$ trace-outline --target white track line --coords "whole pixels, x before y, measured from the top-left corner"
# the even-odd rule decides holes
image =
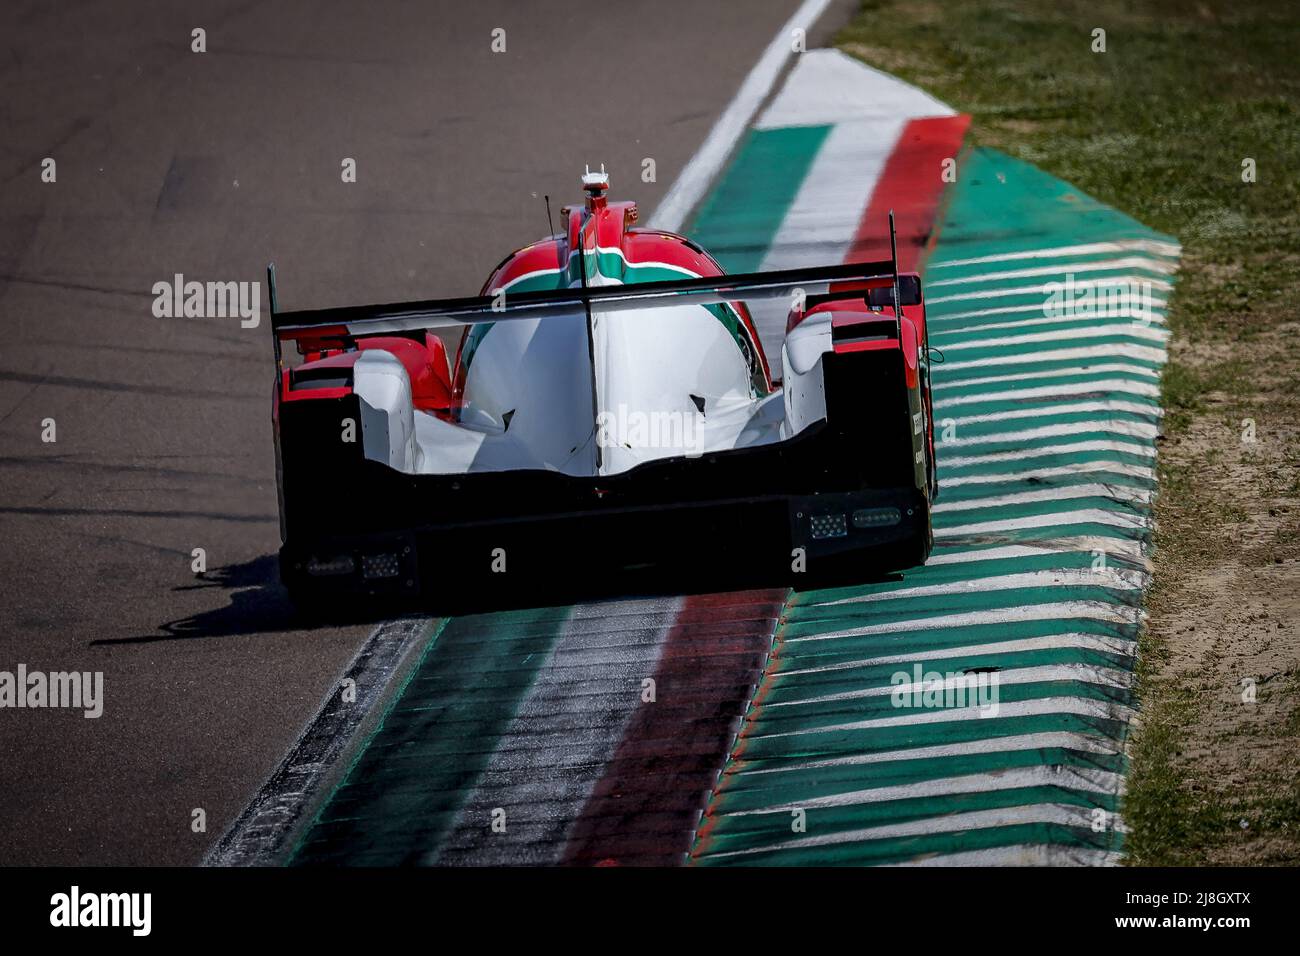
[[[221,838],[210,848],[202,864],[206,866],[264,866],[282,864],[297,828],[309,820],[308,810],[322,792],[322,785],[331,769],[338,764],[370,713],[381,705],[392,680],[408,659],[431,639],[432,618],[405,617],[383,623],[375,628],[337,681],[333,683],[314,716],[261,789]],[[358,699],[350,703],[343,702],[341,688],[345,678],[354,682]]]
[[[790,57],[794,55],[792,38],[795,28],[809,30],[829,5],[830,0],[805,0],[791,18],[783,25],[744,80],[739,91],[716,122],[704,142],[682,171],[654,212],[651,222],[654,228],[675,232],[681,229],[689,215],[702,199],[771,90]]]

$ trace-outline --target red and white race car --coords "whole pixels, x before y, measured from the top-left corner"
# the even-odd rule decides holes
[[[683,236],[638,227],[635,203],[608,201],[604,172],[584,176],[585,203],[564,208],[560,232],[511,254],[490,276],[479,297],[298,312],[277,311],[272,271],[272,320],[277,368],[273,413],[282,529],[281,578],[299,603],[342,594],[442,596],[468,573],[549,573],[594,562],[604,569],[654,565],[690,550],[770,557],[796,572],[848,559],[886,570],[924,563],[931,549],[930,505],[936,491],[924,307],[919,278],[891,261],[728,276],[707,252]],[[746,302],[788,302],[788,320],[775,381]],[[292,342],[303,359],[290,367],[284,346]]]

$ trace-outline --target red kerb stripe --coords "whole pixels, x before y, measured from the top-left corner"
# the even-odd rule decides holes
[[[945,185],[943,178],[944,159],[957,159],[971,117],[963,114],[959,116],[913,119],[905,127],[877,182],[845,261],[860,262],[889,259],[888,215],[891,207],[895,214],[900,271],[916,271],[923,251],[931,240],[939,205]]]

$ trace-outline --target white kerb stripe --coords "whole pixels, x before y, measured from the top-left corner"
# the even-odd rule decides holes
[[[782,88],[755,124],[758,129],[834,124],[855,120],[892,120],[924,117],[954,116],[955,110],[925,92],[889,74],[874,69],[859,60],[834,49],[818,49],[801,54]]]
[[[1010,493],[1001,495],[952,501],[941,501],[932,506],[932,513],[938,514],[970,510],[981,510],[1008,505],[1094,497],[1111,499],[1138,505],[1150,505],[1154,499],[1154,493],[1150,490],[1121,485],[1096,483],[1087,483],[1046,489]]]
[[[1002,452],[960,456],[950,456],[938,452],[939,467],[946,469],[1044,457],[1061,454],[1072,454],[1098,452],[1105,452],[1129,454],[1140,457],[1154,458],[1156,453],[1153,445],[1107,440],[1087,440]]]
[[[1050,824],[1091,829],[1093,821],[1093,808],[1066,804],[1035,804],[1006,808],[940,815],[905,822],[838,832],[822,835],[782,841],[767,845],[706,855],[707,859],[752,855],[760,853],[856,843],[866,843],[877,840],[969,831],[1030,824]],[[1119,828],[1119,817],[1111,817],[1110,822],[1115,829]]]
[[[1007,288],[996,288],[934,297],[927,299],[927,304],[934,305],[947,302],[973,300],[1025,295],[1047,295],[1043,284]],[[1172,285],[1169,281],[1132,275],[1126,275],[1089,280],[1091,286],[1097,289],[1118,286],[1128,286],[1134,283],[1150,284],[1151,288],[1166,292],[1172,291]]]
[[[1052,844],[1017,844],[1010,846],[989,848],[945,854],[925,854],[911,860],[881,864],[886,867],[1011,867],[1074,866],[1119,866],[1123,856],[1121,852]]]
[[[1097,271],[1116,271],[1130,269],[1143,269],[1166,274],[1174,274],[1178,268],[1177,263],[1143,256],[1047,265],[997,271],[931,281],[926,285],[930,288],[967,283],[973,283],[1042,276],[1059,276]]]
[[[1129,658],[1135,656],[1136,640],[1078,632],[958,647],[950,647],[880,656],[805,668],[782,670],[779,675],[782,681],[790,676],[831,672],[891,664],[906,664],[931,660],[956,660],[972,656],[996,656],[1054,649],[1078,649],[1099,651]]]
[[[890,717],[867,719],[818,727],[808,727],[776,733],[750,735],[750,739],[768,739],[865,730],[875,730],[888,727],[909,726],[989,719],[979,706],[959,709],[928,710]],[[1015,718],[1048,715],[1071,715],[1128,722],[1133,712],[1131,707],[1089,697],[1046,697],[1031,700],[1000,704],[998,718]]]
[[[1148,564],[1145,550],[1140,542],[1124,539],[1101,538],[1091,535],[1061,537],[1037,542],[962,550],[945,551],[945,548],[957,546],[936,544],[936,549],[926,563],[926,568],[1011,558],[1088,553],[1103,551],[1108,557],[1121,558],[1146,568]]]
[[[1159,386],[1151,383],[1121,379],[1103,379],[1093,381],[1073,382],[1019,389],[1013,389],[942,398],[938,397],[932,402],[935,408],[1006,401],[1023,401],[1028,399],[1101,394],[1116,392],[1143,396],[1157,400],[1160,393]],[[1045,376],[1030,374],[1024,378],[1040,378]],[[999,382],[1007,377],[998,377]]]
[[[1101,601],[1066,601],[1011,608],[1001,608],[907,619],[903,621],[887,622],[785,639],[786,645],[901,632],[1019,623],[1030,621],[1091,619],[1107,623],[1130,625],[1138,623],[1139,612],[1133,608]]]
[[[1012,261],[1024,259],[1051,258],[1099,254],[1121,253],[1129,251],[1141,251],[1169,257],[1177,257],[1181,250],[1180,244],[1147,239],[1111,241],[1008,252],[964,259],[957,259],[930,263],[929,268],[933,269],[1003,261]]]
[[[1154,519],[1143,515],[1136,515],[1125,512],[1097,509],[1080,509],[1082,510],[973,523],[964,525],[935,528],[935,538],[948,538],[1087,523],[1138,531],[1151,528]]]
[[[1112,794],[1118,791],[1118,775],[1113,772],[1089,768],[1044,765],[921,781],[914,783],[880,787],[810,798],[801,801],[750,810],[740,810],[718,815],[729,817],[760,816],[775,814],[788,814],[795,810],[866,805],[901,800],[1050,786],[1101,794]],[[867,831],[893,831],[893,826],[871,828]]]
[[[1155,472],[1154,467],[1107,460],[1101,460],[1043,468],[1036,468],[1013,472],[945,477],[939,478],[940,489],[975,484],[998,484],[1065,477],[1088,473],[1111,473],[1155,482]]]
[[[944,330],[934,329],[935,338],[947,344],[937,347],[941,349],[951,346],[952,342],[963,342],[976,333],[1006,330],[1058,326],[1073,322],[1079,328],[1098,328],[1098,323],[1114,326],[1130,324],[1136,321],[1142,321],[1145,326],[1162,325],[1164,320],[1160,313],[1153,311],[1151,323],[1128,317],[1118,317],[1107,319],[1081,319],[1076,316],[1066,316],[1037,317],[1012,321],[996,322],[977,325],[964,325],[958,328]]]
[[[959,320],[993,316],[1044,312],[1044,302],[1035,302],[1027,304],[994,307],[954,312],[938,309],[931,314],[927,313],[927,324],[937,329]],[[1166,299],[1152,298],[1149,303],[1150,310],[1157,321],[1163,321],[1161,314],[1168,304]],[[1131,304],[1134,298],[1140,301],[1142,297],[1132,297],[1127,293],[1121,293],[1117,300],[1118,304]],[[1078,320],[1078,316],[1061,316],[1060,321]]]
[[[1140,572],[1108,567],[1100,570],[1076,569],[1042,570],[987,577],[964,579],[932,585],[922,585],[854,596],[830,601],[800,604],[798,608],[828,607],[923,597],[992,592],[1025,588],[1087,586],[1114,588],[1124,590],[1140,589],[1145,583],[1147,577]]]
[[[955,673],[950,676],[945,674],[940,680],[870,686],[848,691],[768,702],[765,706],[766,710],[889,696],[897,693],[909,696],[922,695],[927,692],[945,695],[950,691],[963,694],[963,701],[977,695],[977,690],[971,686],[971,682],[979,679],[977,674]],[[991,688],[1006,685],[1072,681],[1123,689],[1131,687],[1133,679],[1131,672],[1085,664],[1075,663],[998,670],[996,686],[986,680],[984,685],[991,695],[997,693]],[[992,711],[996,709],[996,704],[985,705]]]
[[[1036,733],[987,738],[953,744],[945,744],[896,750],[854,754],[844,756],[768,766],[753,766],[747,763],[734,776],[741,777],[912,760],[921,760],[974,754],[1013,753],[1029,750],[1058,749],[1097,754],[1115,754],[1120,752],[1120,747],[1110,739],[1077,733],[1057,732]]]
[[[1096,419],[1089,421],[1065,423],[971,437],[946,439],[938,443],[938,454],[941,462],[948,462],[944,452],[954,448],[965,448],[978,445],[1033,441],[1096,432],[1103,432],[1133,438],[1155,440],[1159,427],[1152,423],[1127,421],[1111,419]],[[1031,453],[1037,449],[1026,449]]]
[[[780,226],[758,271],[822,266],[843,261],[876,185],[905,125],[902,117],[876,120],[843,122],[836,124],[825,139]],[[789,304],[781,300],[782,316]]]
[[[966,425],[991,423],[1037,417],[1091,413],[1129,414],[1157,419],[1163,416],[1163,410],[1156,404],[1109,400],[1056,404],[1047,404],[996,412],[947,418],[938,423],[943,429],[950,425],[959,428]]]
[[[945,362],[937,367],[946,373],[960,370],[984,368],[1002,365],[1031,365],[1052,362],[1090,360],[1095,358],[1112,359],[1123,357],[1160,365],[1166,361],[1166,349],[1123,343],[1000,355],[959,362]],[[944,381],[956,385],[968,385],[972,382],[959,379],[948,379],[946,374]]]
[[[946,353],[963,350],[1025,345],[1048,342],[1057,342],[1117,336],[1127,336],[1162,343],[1168,339],[1171,333],[1163,327],[1134,320],[1097,325],[1084,328],[1075,327],[982,338],[962,338],[953,336],[954,340],[946,342],[940,350]]]

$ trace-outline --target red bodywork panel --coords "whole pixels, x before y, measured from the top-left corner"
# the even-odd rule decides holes
[[[431,333],[426,333],[424,344],[410,338],[398,336],[376,336],[356,339],[356,349],[344,351],[332,350],[308,354],[308,361],[294,369],[285,369],[282,374],[280,399],[285,401],[342,397],[352,392],[351,386],[332,386],[313,388],[308,381],[294,386],[294,376],[326,369],[349,370],[367,349],[381,349],[394,355],[405,367],[411,382],[414,408],[443,413],[453,406],[446,351],[441,339]]]
[[[898,349],[900,344],[895,330],[901,327],[905,380],[908,388],[920,388],[927,427],[926,439],[930,461],[934,461],[934,445],[932,399],[927,375],[922,379],[920,365],[921,351],[928,348],[924,302],[902,306],[902,321],[896,325],[893,308],[887,306],[875,311],[860,295],[852,298],[838,299],[819,303],[807,311],[792,310],[787,320],[787,334],[810,315],[830,312],[832,328],[833,350],[837,353]],[[863,338],[854,341],[851,330],[862,325]]]
[[[845,353],[899,348],[899,342],[895,330],[894,311],[892,307],[874,309],[860,296],[817,303],[808,311],[792,310],[787,321],[787,334],[804,321],[809,315],[831,313],[835,353]],[[920,349],[926,346],[925,312],[923,303],[902,306],[902,349],[908,386],[916,387],[918,383]],[[859,325],[866,327],[880,326],[875,335],[855,341],[842,333]],[[887,287],[887,283],[877,284],[872,287]]]

